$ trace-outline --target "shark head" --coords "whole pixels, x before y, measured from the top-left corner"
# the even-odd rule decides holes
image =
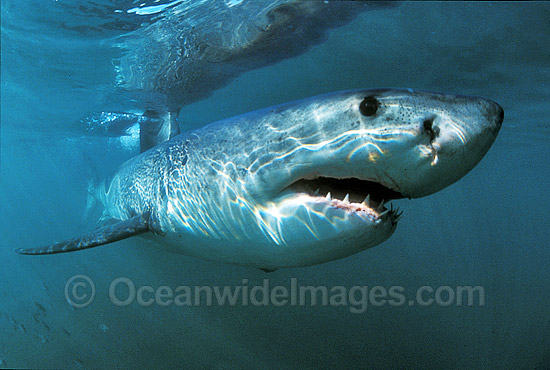
[[[343,257],[381,243],[393,233],[400,215],[397,210],[386,208],[385,203],[393,199],[422,197],[437,192],[461,178],[481,160],[495,139],[503,119],[503,110],[497,103],[479,98],[406,90],[379,89],[337,92],[252,113],[246,127],[241,123],[238,140],[230,140],[235,149],[231,165],[242,169],[241,175],[222,186],[221,194],[235,194],[223,212],[227,216],[224,224],[240,222],[239,228],[255,242],[262,240],[277,246],[262,252],[266,254],[284,252],[286,257],[291,246],[294,260],[289,265],[312,264]],[[252,217],[242,217],[244,208]],[[254,228],[261,230],[261,237],[254,232]]]
[[[299,183],[324,185],[323,181],[312,181],[323,177],[334,186],[335,194],[350,186],[363,192],[372,190],[375,196],[387,192],[390,198],[417,198],[437,192],[461,178],[481,160],[497,136],[503,119],[503,110],[499,105],[491,101],[479,98],[402,90],[361,90],[356,91],[335,93],[307,100],[274,113],[281,125],[271,123],[269,127],[270,135],[265,135],[266,145],[270,150],[272,159],[261,163],[257,161],[252,164],[250,184],[259,183],[267,195],[280,191],[281,187]],[[355,179],[363,181],[362,185],[340,180]],[[284,134],[279,144],[273,144],[278,134]],[[282,165],[286,167],[284,171],[271,171]]]

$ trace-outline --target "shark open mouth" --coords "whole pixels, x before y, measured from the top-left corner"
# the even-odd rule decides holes
[[[379,183],[373,181],[363,180],[356,178],[334,178],[321,176],[310,179],[301,179],[288,186],[285,190],[289,190],[296,193],[301,193],[315,198],[321,201],[328,202],[332,206],[354,212],[364,211],[375,215],[378,219],[388,214],[395,223],[401,215],[398,209],[393,209],[392,205],[389,210],[385,208],[384,204],[391,200],[405,198],[402,194]]]

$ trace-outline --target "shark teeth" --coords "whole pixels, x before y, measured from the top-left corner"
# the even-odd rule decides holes
[[[373,208],[371,205],[371,199],[370,194],[366,196],[364,200],[360,203],[355,203],[351,202],[349,193],[341,200],[332,197],[331,192],[328,192],[323,200],[333,203],[333,205],[339,208],[349,209],[351,211],[358,212],[360,211],[369,213],[378,219],[380,219],[390,214],[391,219],[394,224],[400,219],[403,213],[399,208],[394,208],[390,202],[390,209],[385,208],[386,201],[383,200]],[[318,195],[319,191],[318,189],[314,195]]]
[[[390,211],[393,215],[393,222],[396,223],[401,217],[403,213],[404,212],[399,210],[401,209],[397,208],[393,209],[393,203],[390,208]]]
[[[370,207],[370,194],[368,194],[365,198],[363,202],[361,204],[365,205],[369,207]]]
[[[333,202],[338,202],[345,205],[358,205],[364,208],[369,208],[373,210],[375,210],[375,209],[371,207],[370,200],[370,194],[366,196],[362,203],[357,203],[351,202],[350,198],[350,194],[348,192],[342,200],[335,198],[333,198],[331,192],[328,192],[324,198],[326,201]],[[314,196],[318,196],[319,190],[319,189],[314,192]],[[383,209],[383,203],[379,206]]]

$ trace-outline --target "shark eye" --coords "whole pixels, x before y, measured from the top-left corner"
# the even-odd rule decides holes
[[[373,97],[372,96],[368,96],[363,99],[359,106],[359,109],[362,115],[367,116],[373,116],[377,111],[379,104],[377,100]]]

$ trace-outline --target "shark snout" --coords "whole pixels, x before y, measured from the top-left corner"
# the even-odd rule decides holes
[[[476,151],[480,149],[488,149],[496,137],[502,125],[504,117],[504,110],[500,105],[492,100],[471,97],[458,97],[453,108],[449,109],[449,113],[443,117],[438,122],[442,132],[442,137],[435,140],[441,140],[442,146],[448,145],[451,149],[456,150],[462,149],[468,151]]]
[[[492,101],[487,101],[486,113],[485,115],[487,118],[488,122],[491,122],[497,130],[499,130],[502,124],[504,117],[504,111],[502,107],[497,103]]]
[[[500,127],[502,124],[504,117],[504,111],[501,106],[495,103],[495,104],[497,108],[497,125],[500,129]]]

